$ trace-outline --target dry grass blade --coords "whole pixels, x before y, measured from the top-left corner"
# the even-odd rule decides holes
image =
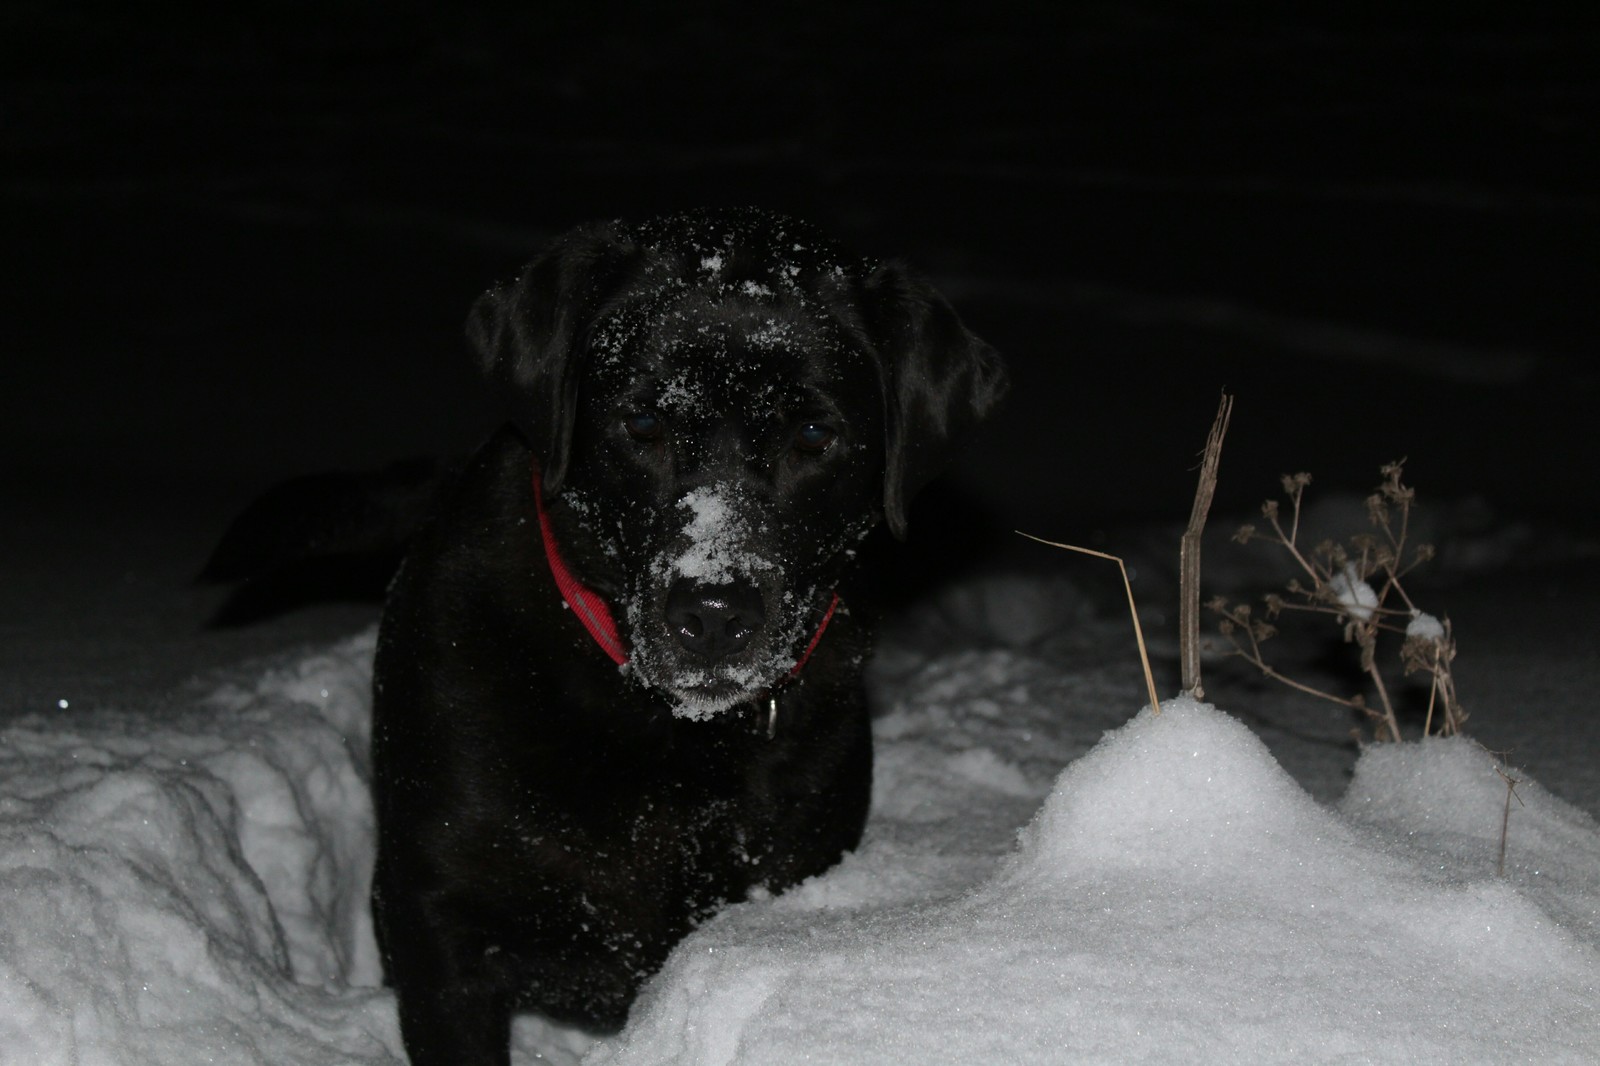
[[[1123,559],[1111,554],[1080,546],[1046,540],[1019,530],[1020,535],[1045,545],[1113,561],[1119,566],[1126,592],[1142,666],[1146,681],[1149,700],[1153,713],[1159,715],[1161,708],[1149,661],[1146,643],[1144,639],[1131,586]]]

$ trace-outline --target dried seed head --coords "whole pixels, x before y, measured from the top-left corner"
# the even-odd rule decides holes
[[[1382,466],[1381,472],[1385,479],[1379,490],[1389,501],[1407,507],[1414,500],[1415,490],[1401,483],[1401,479],[1405,458]]]
[[[1324,540],[1317,545],[1314,550],[1314,555],[1328,562],[1333,569],[1341,569],[1349,562],[1349,554],[1345,546],[1331,540]]]

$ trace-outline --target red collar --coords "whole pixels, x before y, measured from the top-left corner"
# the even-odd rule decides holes
[[[535,463],[532,479],[537,513],[546,559],[563,600],[573,611],[586,630],[610,659],[620,666],[626,664],[628,656],[609,607],[600,595],[580,582],[571,572],[561,555],[549,515],[543,503],[541,475]],[[800,658],[791,669],[788,676],[794,677],[811,657],[839,606],[839,597],[836,591],[831,594],[830,603],[818,627]]]

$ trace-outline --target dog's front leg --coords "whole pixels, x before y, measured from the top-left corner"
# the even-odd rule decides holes
[[[401,1031],[412,1066],[510,1066],[511,1015],[510,998],[504,989],[491,987],[438,989],[425,987],[400,993],[399,1008]]]
[[[404,908],[411,913],[384,914],[388,975],[396,991],[401,1034],[412,1066],[508,1066],[513,998],[511,978],[497,962],[498,951],[470,943],[457,932],[447,933],[415,908]]]

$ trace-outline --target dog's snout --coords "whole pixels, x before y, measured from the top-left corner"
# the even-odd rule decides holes
[[[762,626],[765,619],[763,602],[759,590],[752,584],[745,582],[709,585],[679,579],[669,591],[666,609],[666,620],[681,645],[688,650],[711,660],[723,658],[742,649]]]

